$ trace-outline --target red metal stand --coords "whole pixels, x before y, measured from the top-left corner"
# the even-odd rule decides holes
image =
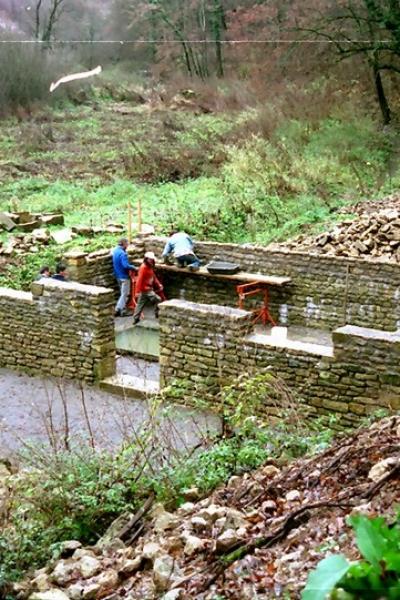
[[[134,311],[136,308],[137,303],[136,296],[137,298],[135,288],[136,288],[137,272],[135,271],[129,271],[129,274],[131,282],[131,291],[129,300],[127,304],[127,308],[130,310]]]
[[[245,310],[244,303],[247,297],[250,297],[259,294],[263,294],[263,307],[252,310],[253,316],[253,323],[261,321],[264,326],[270,322],[273,326],[277,326],[269,311],[269,304],[268,285],[256,281],[249,283],[236,286],[236,288],[239,298],[239,308]]]

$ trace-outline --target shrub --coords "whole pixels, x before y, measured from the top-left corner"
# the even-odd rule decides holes
[[[21,107],[29,107],[34,101],[43,99],[49,94],[48,90],[51,79],[51,73],[49,73],[49,62],[39,46],[35,44],[2,44],[2,59],[0,63],[0,111],[4,111]]]
[[[351,563],[342,555],[332,555],[322,560],[317,567],[309,576],[307,585],[302,594],[302,600],[324,600],[328,598],[335,600],[395,600],[400,597],[400,512],[395,521],[389,525],[384,518],[380,517],[371,519],[363,515],[353,515],[348,519],[355,532],[357,545],[363,559]]]
[[[160,406],[164,399],[160,396],[150,408],[150,420],[120,450],[114,453],[76,446],[59,434],[49,448],[28,445],[23,457],[27,470],[12,478],[11,495],[1,516],[0,543],[0,592],[10,580],[18,579],[27,570],[40,566],[53,554],[59,542],[73,538],[85,543],[95,543],[115,518],[125,511],[135,510],[152,494],[173,509],[183,500],[183,490],[195,486],[204,494],[227,481],[233,474],[242,473],[257,467],[270,458],[283,460],[325,447],[333,433],[321,427],[321,421],[310,425],[303,421],[300,414],[294,415],[295,407],[276,423],[265,423],[250,417],[242,408],[229,414],[225,410],[225,418],[229,420],[231,432],[227,437],[203,436],[200,448],[192,450],[186,447],[182,437],[183,450],[178,451],[163,433],[162,418],[171,432],[174,426],[165,409],[161,413]],[[259,389],[271,394],[271,381],[269,375],[265,380],[261,377],[243,379],[239,395],[244,401],[244,393],[248,394],[249,412],[259,401]],[[224,393],[233,401],[232,388],[228,387]]]

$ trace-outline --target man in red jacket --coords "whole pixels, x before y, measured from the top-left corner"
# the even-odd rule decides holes
[[[154,272],[155,260],[155,256],[153,252],[146,252],[144,256],[143,262],[139,269],[137,280],[136,279],[135,291],[138,296],[137,303],[134,314],[134,325],[139,322],[141,313],[146,305],[151,303],[155,308],[155,315],[158,319],[158,304],[162,301],[163,293],[163,287]]]

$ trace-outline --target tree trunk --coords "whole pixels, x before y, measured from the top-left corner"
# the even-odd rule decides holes
[[[391,112],[386,96],[381,76],[381,72],[375,63],[373,67],[374,81],[376,90],[379,104],[384,124],[386,125],[390,123],[391,119]]]
[[[35,8],[35,39],[39,41],[40,35],[40,12],[42,1],[43,0],[38,0],[38,1]]]
[[[214,6],[212,18],[212,27],[215,43],[216,52],[217,74],[218,77],[222,77],[224,74],[223,60],[222,43],[222,29],[226,26],[225,21],[225,17],[223,8],[221,0],[214,0]]]

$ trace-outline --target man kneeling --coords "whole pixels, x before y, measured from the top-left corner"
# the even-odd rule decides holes
[[[134,325],[139,322],[141,313],[147,304],[152,304],[155,308],[155,315],[158,319],[158,304],[162,301],[162,297],[157,294],[162,293],[163,287],[154,272],[155,260],[155,256],[153,252],[146,252],[144,256],[143,262],[139,269],[137,280],[136,279],[135,291],[138,296],[137,303],[134,314]]]

